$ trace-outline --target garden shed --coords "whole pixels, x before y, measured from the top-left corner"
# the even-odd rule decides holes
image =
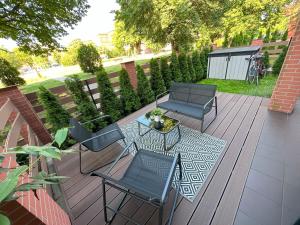
[[[246,80],[248,70],[253,62],[254,61],[249,60],[251,56],[259,52],[261,46],[250,46],[248,47],[230,48],[222,49],[218,49],[210,53],[208,57],[208,72],[207,77],[212,78],[222,79],[241,80]]]

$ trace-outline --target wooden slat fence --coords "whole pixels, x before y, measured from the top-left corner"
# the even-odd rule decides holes
[[[77,117],[76,110],[76,106],[66,88],[64,84],[60,86],[56,87],[49,89],[49,90],[57,96],[58,96],[60,102],[67,111],[73,115],[71,116]],[[95,101],[97,107],[100,111],[100,97],[97,84],[96,77],[93,77],[82,81],[84,84],[86,93],[93,97],[92,101]],[[47,124],[46,124],[43,107],[39,104],[38,99],[37,92],[31,93],[25,94],[25,95],[32,105],[35,111],[46,126],[47,128],[51,127]],[[119,90],[119,83],[118,79],[119,75],[117,72],[115,72],[108,74],[108,75],[117,96],[119,96],[120,95]],[[150,75],[149,70],[149,64],[142,65],[146,75],[148,76]]]
[[[276,42],[264,43],[263,47],[262,48],[263,53],[264,51],[268,51],[271,58],[277,58],[280,53],[282,52],[283,46],[288,46],[289,42],[290,41],[280,41]]]

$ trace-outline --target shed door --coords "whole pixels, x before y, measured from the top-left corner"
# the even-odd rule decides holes
[[[225,79],[226,68],[227,64],[227,56],[221,56],[217,57],[210,57],[209,70],[209,78]]]
[[[229,62],[228,66],[226,79],[237,80],[245,80],[246,78],[247,71],[249,62],[250,61],[246,59],[248,58],[249,60],[250,56],[251,55],[240,55],[236,56],[231,56]]]

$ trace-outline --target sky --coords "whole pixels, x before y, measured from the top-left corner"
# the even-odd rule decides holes
[[[79,22],[77,26],[75,26],[73,30],[67,29],[69,34],[58,41],[64,46],[66,46],[73,40],[79,38],[85,41],[91,40],[98,44],[97,34],[111,31],[114,27],[114,14],[110,12],[118,8],[118,4],[113,0],[88,0],[90,7],[88,11],[86,16],[82,18],[81,22]],[[0,39],[0,46],[3,46],[11,51],[16,46],[15,42],[11,40]]]

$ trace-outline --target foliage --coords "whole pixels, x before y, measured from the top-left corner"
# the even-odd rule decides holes
[[[196,77],[196,81],[200,81],[203,77],[203,71],[200,55],[198,51],[194,51],[192,54],[192,61],[195,72]]]
[[[117,49],[122,50],[124,51],[125,47],[126,46],[130,46],[130,49],[134,51],[135,54],[140,54],[141,48],[141,43],[142,39],[137,33],[134,29],[135,28],[126,29],[125,26],[124,22],[120,20],[118,21],[117,19],[114,24],[114,31],[112,39],[112,41],[114,45]]]
[[[98,87],[98,88],[100,95],[100,101],[101,109],[103,113],[111,116],[113,121],[117,121],[121,116],[120,109],[120,102],[115,93],[105,70],[103,68],[96,72],[96,75]]]
[[[164,82],[166,89],[169,89],[171,84],[171,73],[168,63],[168,59],[166,57],[162,57],[160,60],[160,65],[161,75],[164,81]]]
[[[9,63],[6,59],[2,58],[0,58],[0,80],[3,84],[7,86],[16,85],[21,85],[25,84],[25,80],[24,79],[20,77],[20,74],[18,70]]]
[[[229,44],[229,39],[228,41],[229,36],[228,38],[228,32],[226,31],[224,35],[223,48],[228,48]]]
[[[84,86],[82,82],[77,75],[73,75],[73,76],[68,77],[65,81],[66,86],[71,93],[73,100],[77,106],[77,110],[80,114],[79,115],[79,121],[83,123],[99,117],[100,115],[96,107],[92,102],[88,96],[88,95],[84,90]],[[105,122],[97,120],[95,121],[90,123],[86,123],[85,126],[90,130],[95,132],[99,130],[105,126]]]
[[[270,66],[269,52],[267,51],[265,51],[263,57],[263,63],[265,68],[269,68]]]
[[[40,103],[43,107],[45,111],[45,115],[47,123],[49,123],[52,127],[52,131],[55,132],[60,129],[64,127],[68,127],[69,123],[70,115],[62,106],[59,102],[58,98],[52,93],[43,86],[40,86],[39,89],[38,94],[38,98]]]
[[[271,31],[269,27],[266,32],[266,34],[263,41],[265,43],[269,43],[271,39]]]
[[[182,80],[184,82],[190,82],[191,80],[190,74],[188,66],[187,57],[185,53],[181,53],[178,57],[179,64],[180,70],[181,68]]]
[[[282,50],[282,51],[278,57],[275,61],[272,68],[272,71],[274,75],[279,75],[280,71],[282,66],[287,53],[288,48],[286,45]]]
[[[196,75],[192,60],[191,56],[189,54],[187,57],[188,67],[188,69],[190,74],[190,78],[192,82],[194,82],[198,79],[196,79]]]
[[[150,116],[162,116],[163,115],[162,111],[158,108],[155,109],[150,112]]]
[[[0,154],[0,166],[5,158],[5,155],[9,154],[24,155],[24,154],[28,155],[35,156],[37,159],[28,165],[18,166],[15,168],[3,168],[1,165],[0,167],[0,174],[6,177],[0,183],[0,204],[6,202],[17,199],[21,196],[15,194],[18,192],[23,192],[32,190],[37,197],[36,189],[44,188],[45,185],[50,184],[57,184],[59,180],[68,177],[61,176],[57,176],[54,174],[48,174],[44,171],[40,171],[36,176],[31,176],[29,181],[22,183],[19,182],[22,176],[29,172],[36,164],[40,162],[42,156],[47,158],[58,159],[60,160],[63,153],[69,153],[74,151],[72,150],[62,151],[59,149],[67,138],[68,128],[64,128],[57,131],[54,137],[53,145],[54,144],[60,147],[57,148],[50,145],[40,146],[19,146],[8,150],[7,152]],[[0,220],[1,224],[9,224],[9,219],[4,215],[0,213]],[[7,223],[2,223],[6,221]]]
[[[90,44],[83,44],[79,47],[78,52],[78,59],[77,57],[80,66],[83,71],[89,73],[93,73],[97,71],[102,66],[101,63],[101,59],[99,54],[96,48],[93,44],[89,43]]]
[[[166,91],[165,85],[163,79],[161,75],[161,72],[159,67],[158,60],[154,58],[153,57],[150,61],[150,72],[151,76],[150,81],[152,90],[153,90],[155,96],[156,96]]]
[[[215,25],[219,23],[218,19],[223,13],[228,1],[214,1],[210,0],[206,1],[197,1],[191,2],[187,0],[174,0],[168,1],[162,0],[136,1],[118,0],[120,8],[116,13],[117,19],[124,21],[125,25],[128,29],[132,28],[138,32],[140,36],[155,43],[165,44],[171,42],[173,50],[178,51],[181,49],[185,49],[190,48],[192,43],[198,38],[198,29],[201,24],[210,25],[214,24]]]
[[[137,81],[138,79],[137,88],[137,95],[139,96],[142,106],[144,106],[151,103],[155,100],[153,91],[152,90],[149,82],[146,76],[145,75],[143,68],[141,66],[137,65],[136,67],[137,75]]]
[[[286,41],[288,38],[288,29],[286,29],[281,38],[282,41]]]
[[[271,42],[275,42],[280,39],[280,32],[279,34],[278,30],[276,30],[272,33]]]
[[[138,96],[133,89],[133,88],[130,82],[129,76],[126,70],[124,69],[122,69],[119,74],[120,84],[120,91],[122,107],[124,111],[125,115],[129,114],[139,109],[141,106],[140,100]]]
[[[209,51],[207,48],[205,49],[200,53],[200,57],[203,70],[203,78],[206,78],[207,72],[208,56]]]
[[[77,40],[73,40],[68,46],[66,50],[62,52],[56,53],[57,54],[56,59],[59,61],[57,62],[65,66],[70,66],[78,64],[78,51],[80,47],[83,43],[80,39],[75,39]]]
[[[172,52],[170,60],[170,68],[172,77],[173,78],[171,79],[175,81],[178,82],[182,81],[182,77],[179,65],[178,58],[175,52]]]
[[[217,85],[218,91],[221,92],[236,93],[238,94],[249,95],[267,97],[267,98],[271,97],[274,88],[278,77],[274,76],[270,75],[270,76],[265,77],[259,81],[259,85],[257,87],[255,84],[249,85],[249,83],[245,81],[233,80],[211,79],[205,79],[199,82],[199,83],[204,84],[212,84]]]
[[[0,15],[1,18],[0,33],[1,38],[11,39],[17,42],[21,49],[27,52],[32,52],[36,54],[50,52],[59,47],[58,39],[68,34],[67,28],[73,28],[86,14],[89,7],[87,0],[71,1],[39,1],[29,0],[25,1],[13,0],[5,0],[0,2],[2,9]]]

